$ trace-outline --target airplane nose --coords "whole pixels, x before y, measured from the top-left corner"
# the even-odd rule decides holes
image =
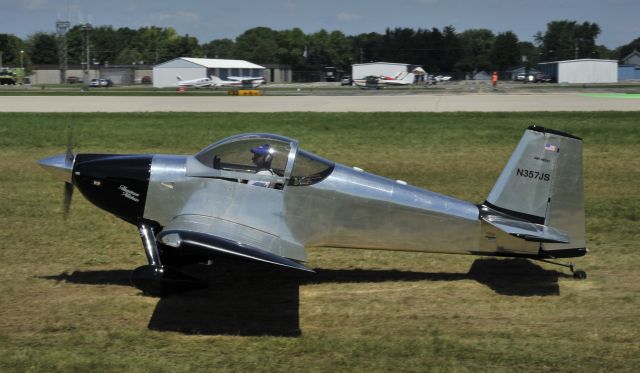
[[[41,159],[37,163],[57,178],[63,181],[68,183],[72,183],[72,173],[74,161],[73,159],[69,159],[65,153]]]

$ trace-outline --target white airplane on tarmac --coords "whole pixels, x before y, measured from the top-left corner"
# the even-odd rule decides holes
[[[265,83],[265,79],[262,77],[253,77],[231,76],[227,77],[228,80],[224,80],[214,75],[209,78],[213,81],[215,87],[226,86],[233,87],[252,88],[256,88],[261,85]]]
[[[415,79],[415,73],[410,73],[400,72],[395,77],[383,76],[368,76],[361,79],[354,79],[353,82],[356,86],[363,88],[378,88],[386,86],[404,86],[413,84]]]
[[[265,82],[264,77],[237,77],[235,76],[226,78],[229,80],[224,80],[214,75],[207,77],[189,80],[183,80],[180,75],[175,75],[179,82],[178,87],[185,87],[206,88],[211,87],[228,87],[251,88],[256,88]]]
[[[209,87],[214,86],[214,84],[213,80],[209,77],[200,78],[188,80],[183,80],[183,79],[180,75],[176,75],[177,80],[179,81],[178,86],[181,87],[186,87],[205,88]]]

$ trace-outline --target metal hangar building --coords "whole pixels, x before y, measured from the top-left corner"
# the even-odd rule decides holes
[[[241,76],[264,77],[265,71],[265,67],[243,60],[216,59],[196,58],[181,57],[153,66],[153,86],[157,88],[170,87],[174,87],[178,86],[178,82],[177,76],[179,76],[184,80],[189,80],[207,77],[214,75],[224,80],[229,76]]]
[[[580,59],[576,60],[570,60],[538,63],[538,69],[550,76],[556,79],[557,83],[613,83],[618,81],[618,62],[615,60],[589,59]]]

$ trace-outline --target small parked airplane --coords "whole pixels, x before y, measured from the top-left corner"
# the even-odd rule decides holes
[[[525,132],[485,201],[475,204],[365,172],[359,168],[338,164],[301,149],[296,140],[272,134],[242,134],[218,141],[193,156],[167,155],[73,154],[68,144],[67,153],[40,160],[39,164],[65,182],[65,212],[74,186],[93,204],[138,227],[149,264],[136,269],[132,276],[133,283],[147,294],[162,295],[172,291],[203,287],[203,282],[177,269],[184,263],[206,261],[218,255],[228,255],[304,271],[313,271],[305,265],[307,247],[336,247],[529,258],[570,268],[576,278],[586,278],[586,272],[548,259],[578,257],[587,254],[583,192],[582,139],[569,134],[532,125]]]
[[[223,80],[216,76],[210,76],[211,79],[216,87],[228,86],[231,87],[252,88],[256,88],[265,83],[265,79],[262,77],[251,77],[229,76],[226,78],[229,80]]]
[[[179,87],[186,87],[205,88],[213,86],[214,84],[211,78],[207,77],[188,80],[183,80],[183,79],[180,75],[176,75],[176,77],[179,83],[178,84]]]
[[[399,72],[395,77],[383,76],[368,76],[364,78],[360,79],[354,79],[353,82],[356,86],[363,88],[378,88],[388,86],[404,86],[413,84],[415,79],[415,74],[413,73]]]
[[[216,87],[235,87],[251,89],[252,88],[256,88],[265,82],[264,77],[228,77],[229,80],[224,80],[214,75],[207,77],[189,80],[183,80],[181,76],[177,74],[176,78],[180,82],[177,84],[181,87],[193,87],[197,88]]]

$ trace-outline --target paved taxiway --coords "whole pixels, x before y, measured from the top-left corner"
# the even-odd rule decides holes
[[[377,95],[355,96],[273,96],[251,97],[223,96],[171,96],[167,97],[145,96],[0,96],[0,112],[308,112],[440,112],[463,111],[493,112],[500,111],[512,112],[531,111],[640,111],[640,99],[631,94],[629,98],[619,97],[595,97],[573,93],[533,94],[486,94],[438,95]]]

